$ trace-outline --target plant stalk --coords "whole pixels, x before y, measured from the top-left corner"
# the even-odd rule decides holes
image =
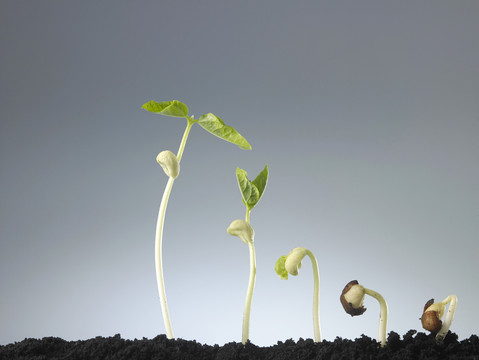
[[[170,176],[165,188],[159,210],[155,238],[155,264],[157,279],[157,283],[162,313],[167,337],[170,339],[174,338],[167,303],[163,272],[162,259],[162,243],[165,215],[168,202],[175,179]],[[177,158],[179,163],[182,156],[189,133],[194,122],[187,117],[188,123],[186,128],[178,151]]]
[[[317,261],[314,255],[311,251],[306,249],[306,254],[310,257],[312,264],[314,277],[313,308],[313,323],[315,342],[322,342],[321,335],[319,317],[319,301],[320,283],[319,270],[318,266]]]
[[[375,298],[379,302],[380,308],[380,317],[378,331],[378,339],[381,345],[381,347],[385,346],[386,342],[387,323],[388,315],[388,307],[386,302],[382,296],[378,293],[370,289],[364,288],[365,293]]]
[[[245,344],[249,338],[249,326],[251,307],[253,294],[255,285],[256,267],[255,253],[254,244],[248,242],[249,251],[250,259],[250,271],[248,287],[247,292],[244,309],[243,316],[242,341],[243,344]],[[250,221],[250,215],[251,209],[246,205],[246,211],[245,220],[249,225]]]
[[[243,344],[245,344],[249,338],[249,327],[251,307],[252,299],[255,285],[256,269],[255,251],[253,243],[248,243],[250,258],[250,272],[249,281],[245,303],[243,315],[242,341]]]

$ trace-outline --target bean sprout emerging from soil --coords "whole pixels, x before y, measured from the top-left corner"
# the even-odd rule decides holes
[[[317,261],[313,253],[308,249],[301,247],[296,247],[288,255],[280,257],[277,261],[275,266],[275,270],[282,280],[288,280],[288,273],[294,276],[298,275],[298,271],[301,267],[303,258],[307,255],[310,257],[312,263],[314,279],[313,306],[313,325],[315,342],[321,342],[321,336],[319,316],[319,291],[320,279]]]
[[[383,297],[378,293],[366,288],[359,284],[357,280],[353,280],[348,283],[343,290],[340,297],[341,304],[342,304],[345,311],[352,316],[362,315],[366,310],[363,304],[365,294],[372,296],[379,302],[380,308],[380,316],[378,332],[378,340],[383,348],[386,343],[386,334],[387,326],[388,308],[387,304]]]
[[[448,332],[453,320],[457,303],[457,295],[449,295],[447,298],[440,302],[434,303],[434,299],[429,300],[425,305],[423,313],[420,319],[424,329],[436,334],[436,341],[440,343],[443,341]],[[445,306],[449,304],[447,312],[444,321],[441,320],[445,312]]]
[[[247,172],[239,168],[236,169],[236,175],[238,183],[242,196],[242,200],[246,207],[246,213],[245,220],[234,220],[230,225],[227,230],[230,235],[237,236],[248,245],[250,257],[250,272],[246,298],[244,308],[243,316],[242,339],[242,343],[245,345],[249,338],[249,327],[252,299],[255,285],[256,271],[256,261],[254,243],[254,231],[250,224],[250,212],[259,201],[266,187],[269,173],[267,164],[265,167],[252,182],[247,178]]]

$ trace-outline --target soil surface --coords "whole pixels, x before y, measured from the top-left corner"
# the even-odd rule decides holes
[[[334,341],[323,341],[317,344],[311,339],[287,340],[268,347],[259,347],[249,342],[245,345],[235,342],[228,343],[222,346],[203,345],[194,341],[179,339],[168,340],[164,334],[151,339],[132,340],[122,339],[119,334],[108,338],[100,337],[79,341],[68,341],[55,337],[48,337],[41,339],[27,339],[0,347],[0,360],[34,359],[38,360],[49,359],[66,359],[70,360],[83,359],[100,359],[104,360],[122,359],[129,360],[172,359],[193,360],[210,359],[220,360],[227,359],[273,359],[277,360],[314,359],[355,359],[472,359],[479,360],[479,337],[475,335],[459,342],[456,334],[449,332],[442,344],[437,344],[433,336],[411,330],[401,338],[396,332],[390,332],[386,346],[381,348],[376,340],[363,335],[354,341],[337,337]]]

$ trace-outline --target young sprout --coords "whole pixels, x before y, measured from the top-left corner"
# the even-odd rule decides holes
[[[383,297],[378,293],[366,288],[359,284],[357,280],[352,280],[344,288],[341,294],[340,299],[342,305],[345,311],[352,316],[360,315],[364,313],[367,309],[363,306],[363,302],[365,294],[372,296],[379,302],[380,308],[380,315],[378,335],[378,340],[383,347],[386,343],[386,334],[387,326],[388,308],[387,304]]]
[[[425,305],[422,316],[420,319],[424,329],[436,334],[436,342],[442,342],[447,334],[452,323],[457,303],[457,295],[450,295],[441,302],[434,303],[434,299],[429,300]],[[449,304],[447,312],[443,323],[441,320],[445,312],[445,306]]]
[[[174,117],[183,118],[187,119],[187,125],[180,144],[177,155],[168,150],[160,152],[157,157],[157,161],[161,166],[169,179],[166,186],[161,202],[158,215],[155,239],[155,264],[158,288],[162,312],[166,333],[168,338],[173,338],[173,332],[168,309],[163,275],[162,258],[162,241],[165,215],[168,201],[173,185],[174,181],[179,174],[180,168],[180,163],[188,136],[193,125],[197,123],[206,130],[216,136],[222,139],[235,144],[243,149],[251,149],[250,145],[234,128],[225,125],[223,121],[218,117],[210,113],[203,115],[197,120],[192,116],[188,116],[188,107],[183,103],[177,100],[160,102],[150,101],[144,104],[142,108],[150,112],[157,114]]]
[[[254,231],[250,224],[250,212],[259,201],[266,187],[268,178],[268,167],[267,165],[253,181],[248,180],[246,171],[239,168],[235,169],[238,183],[242,196],[242,200],[246,207],[246,220],[234,220],[230,225],[227,230],[230,235],[237,236],[248,245],[250,258],[250,269],[249,280],[244,308],[243,315],[242,338],[242,343],[245,344],[249,338],[249,326],[252,300],[255,283],[256,271],[256,261],[254,243]]]
[[[275,270],[282,280],[288,280],[288,273],[294,276],[298,275],[298,271],[301,266],[303,258],[308,255],[311,260],[313,269],[314,281],[313,304],[313,325],[315,342],[321,342],[321,337],[319,317],[319,289],[320,281],[318,265],[314,254],[308,249],[301,247],[296,247],[288,255],[280,257],[277,261],[275,266]]]

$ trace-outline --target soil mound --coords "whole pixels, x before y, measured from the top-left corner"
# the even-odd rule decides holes
[[[157,360],[170,359],[193,360],[211,359],[216,360],[239,359],[272,359],[279,360],[326,359],[330,360],[347,359],[479,359],[479,337],[475,335],[459,342],[456,334],[449,332],[442,344],[438,344],[432,335],[410,330],[401,338],[396,332],[390,332],[386,346],[381,348],[376,340],[363,335],[355,340],[342,339],[338,337],[333,341],[323,341],[317,344],[311,339],[300,339],[296,342],[290,339],[268,347],[259,347],[249,342],[244,347],[241,343],[233,342],[222,345],[203,345],[197,342],[180,339],[169,340],[164,334],[151,339],[131,340],[121,338],[119,334],[112,337],[97,337],[92,339],[79,341],[68,341],[55,337],[48,337],[41,339],[28,338],[22,341],[0,347],[0,360],[47,360],[65,359],[72,360],[83,359],[96,360]]]

